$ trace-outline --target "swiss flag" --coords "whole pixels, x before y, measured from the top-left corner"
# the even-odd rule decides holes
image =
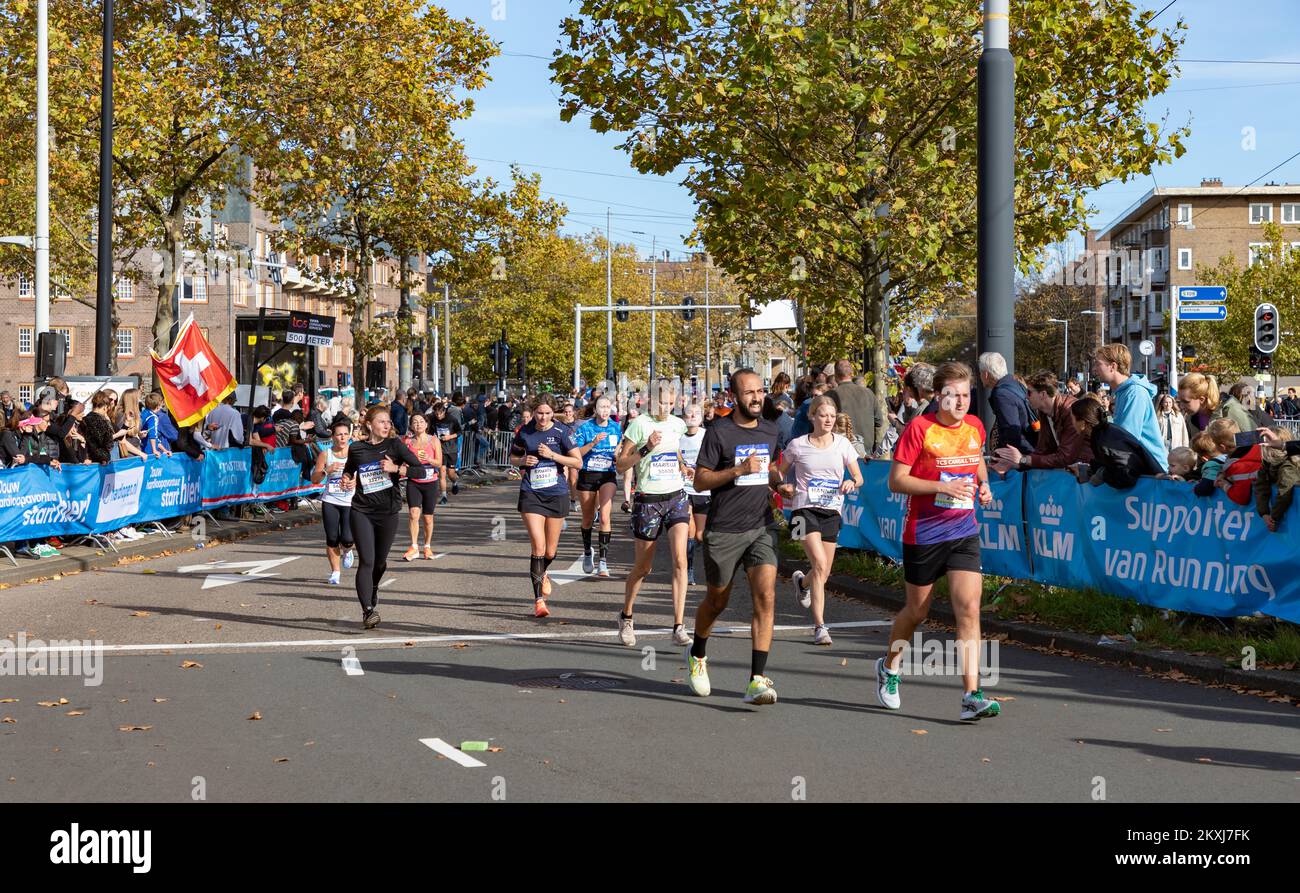
[[[155,381],[161,387],[167,405],[180,428],[198,422],[237,387],[236,381],[202,334],[191,314],[181,327],[173,345],[164,357],[152,354]]]

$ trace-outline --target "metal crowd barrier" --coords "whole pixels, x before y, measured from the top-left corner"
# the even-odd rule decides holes
[[[1290,431],[1293,438],[1300,439],[1300,417],[1275,417],[1273,420],[1273,427],[1283,427]]]
[[[484,432],[462,432],[457,439],[457,456],[456,469],[458,473],[473,476],[486,476],[487,470],[512,470],[509,460],[510,448],[513,438],[513,431],[486,431]]]

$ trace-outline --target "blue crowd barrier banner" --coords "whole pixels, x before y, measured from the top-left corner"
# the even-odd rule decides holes
[[[902,561],[902,536],[905,502],[905,497],[890,492],[887,483],[890,462],[858,460],[864,483],[862,488],[846,496],[842,512],[843,524],[838,543],[849,548],[868,549],[896,561]]]
[[[1032,571],[1026,541],[1023,504],[1025,487],[1023,474],[1012,474],[1003,479],[991,475],[990,486],[993,498],[989,507],[977,506],[977,517],[980,523],[981,565],[984,573],[1019,579],[1030,579]]]
[[[258,501],[270,501],[319,493],[322,487],[301,479],[300,464],[294,460],[290,448],[279,448],[268,453],[266,475],[261,485],[252,482],[252,448],[208,452],[202,463],[202,506],[205,510]]]

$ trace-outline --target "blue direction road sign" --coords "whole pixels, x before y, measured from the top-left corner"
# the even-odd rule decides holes
[[[1178,315],[1179,321],[1221,321],[1226,319],[1226,306],[1222,304],[1204,304],[1194,305],[1180,304]]]
[[[1226,301],[1226,286],[1186,286],[1177,288],[1179,302],[1199,302],[1222,303]]]

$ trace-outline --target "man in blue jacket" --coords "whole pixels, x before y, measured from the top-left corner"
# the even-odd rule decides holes
[[[1158,389],[1139,374],[1130,375],[1131,353],[1127,347],[1118,342],[1101,346],[1094,355],[1091,366],[1093,376],[1109,386],[1115,401],[1112,423],[1126,430],[1141,443],[1164,472],[1168,472],[1167,449],[1157,424],[1153,399]]]
[[[996,443],[992,444],[995,449],[1009,446],[1014,447],[1023,454],[1033,453],[1035,442],[1031,427],[1033,419],[1025,390],[1009,372],[1005,359],[1000,353],[987,352],[979,356],[978,363],[982,383],[989,392],[989,400],[996,424]]]

